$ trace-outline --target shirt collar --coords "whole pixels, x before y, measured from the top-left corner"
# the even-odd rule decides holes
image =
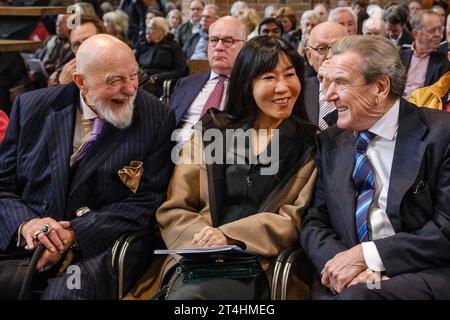
[[[209,80],[213,80],[218,78],[220,75],[211,70]],[[225,75],[223,75],[226,79],[225,79],[226,81],[229,77]]]
[[[82,117],[84,120],[91,120],[98,117],[98,115],[88,106],[83,97],[81,93],[80,94],[80,103],[81,107]]]
[[[388,112],[383,115],[369,130],[371,132],[386,139],[390,140],[394,140],[398,129],[398,125],[399,111],[400,100],[398,98]]]

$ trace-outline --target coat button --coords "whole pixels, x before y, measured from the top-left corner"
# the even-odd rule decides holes
[[[251,188],[253,184],[252,180],[248,175],[246,178],[247,182],[248,189],[249,188]]]

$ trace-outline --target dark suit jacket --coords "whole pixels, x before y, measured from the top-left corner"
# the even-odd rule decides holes
[[[414,42],[414,38],[412,34],[408,30],[404,29],[400,38],[397,44],[400,48],[401,47],[406,44],[411,44]]]
[[[176,38],[176,40],[179,44],[181,48],[183,48],[187,40],[192,33],[192,30],[193,26],[191,22],[192,21],[188,21],[181,25],[177,31]]]
[[[419,272],[433,292],[436,298],[450,298],[448,286],[450,279],[450,146],[450,114],[425,108],[418,108],[402,99],[400,106],[399,125],[391,172],[386,212],[396,234],[390,237],[374,241],[389,277],[401,274]],[[354,149],[353,144],[355,137],[353,132],[340,129],[336,125],[319,135],[319,151],[316,158],[316,165],[319,171],[319,177],[313,201],[305,216],[303,228],[301,232],[301,242],[319,273],[327,262],[337,254],[358,244],[355,228],[355,191],[352,179]]]
[[[78,88],[72,83],[66,86],[61,86],[29,92],[18,97],[15,102],[6,136],[0,147],[0,252],[14,245],[17,230],[20,224],[33,218],[51,217],[57,220],[71,220],[71,226],[75,232],[83,257],[89,258],[106,249],[123,233],[143,229],[153,222],[155,211],[163,200],[172,170],[170,155],[172,145],[170,138],[174,125],[174,114],[149,93],[139,90],[135,102],[135,112],[132,125],[128,128],[120,130],[106,122],[99,139],[94,143],[76,168],[71,170],[69,163],[72,149],[76,110],[79,98]],[[143,175],[135,194],[119,179],[118,171],[135,160],[143,162]],[[84,205],[93,210],[79,218],[75,216],[75,211]]]
[[[210,73],[201,73],[180,79],[177,83],[171,96],[169,106],[175,111],[176,125],[177,126],[179,125],[185,113],[191,105],[203,87],[210,77]]]
[[[439,80],[440,77],[450,70],[450,64],[447,58],[447,55],[439,51],[431,53],[427,71],[424,86],[428,86]],[[411,60],[412,54],[412,47],[403,47],[400,51],[400,57],[402,62],[405,66],[408,71]]]
[[[316,125],[318,125],[319,119],[319,91],[320,85],[319,80],[315,77],[310,77],[305,79],[304,98],[305,96],[305,111],[303,115],[311,122]],[[337,109],[324,117],[325,122],[330,126],[334,125],[337,121]]]
[[[185,55],[189,60],[194,53],[197,45],[200,39],[200,34],[198,33],[194,33],[196,34],[191,34],[186,40],[184,43],[182,48]]]

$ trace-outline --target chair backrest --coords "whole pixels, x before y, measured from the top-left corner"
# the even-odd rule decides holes
[[[190,60],[188,61],[189,75],[197,74],[198,73],[209,72],[210,70],[210,68],[208,60]]]

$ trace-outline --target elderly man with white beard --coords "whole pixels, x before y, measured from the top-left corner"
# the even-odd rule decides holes
[[[51,280],[42,295],[42,299],[113,299],[116,291],[110,268],[111,246],[123,234],[150,227],[154,222],[154,213],[163,199],[172,171],[170,156],[172,145],[170,137],[175,125],[174,113],[151,94],[138,89],[137,63],[131,50],[126,44],[110,35],[94,35],[85,41],[78,50],[74,82],[65,86],[52,87],[23,94],[16,99],[4,141],[0,145],[0,253],[20,249],[32,251],[41,244],[46,248],[37,265],[40,276]],[[80,286],[69,289],[67,285],[71,273],[61,272],[61,266],[76,265],[80,271]]]

